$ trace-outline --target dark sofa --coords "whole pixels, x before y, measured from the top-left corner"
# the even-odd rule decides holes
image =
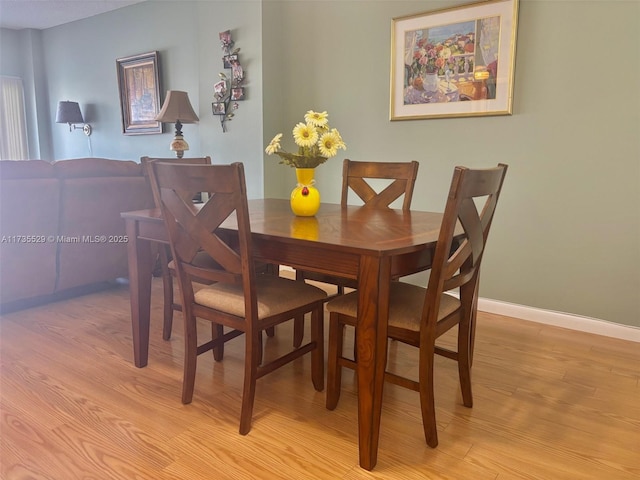
[[[120,212],[154,207],[152,195],[141,165],[135,162],[96,158],[84,158],[50,162],[38,160],[18,161],[0,161],[0,308],[4,311],[56,299],[66,293],[82,292],[84,288],[128,276],[127,253],[127,240]]]

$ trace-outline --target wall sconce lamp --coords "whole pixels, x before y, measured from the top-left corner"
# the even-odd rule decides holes
[[[69,101],[60,101],[58,104],[56,118],[56,123],[68,123],[70,131],[81,128],[86,136],[90,136],[92,132],[92,129],[90,125],[85,123],[78,103]],[[77,124],[83,124],[83,127],[78,127]]]
[[[187,92],[181,91],[169,90],[166,97],[160,112],[155,120],[162,122],[171,123],[175,122],[175,136],[170,145],[170,150],[176,152],[177,158],[182,158],[185,150],[189,150],[189,145],[184,139],[182,133],[182,123],[196,123],[200,120],[193,109],[189,100]]]

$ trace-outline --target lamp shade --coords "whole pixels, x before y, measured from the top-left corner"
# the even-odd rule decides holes
[[[168,92],[161,110],[155,120],[162,122],[168,122],[195,123],[200,120],[194,111],[189,100],[187,92],[181,91],[169,90]]]
[[[85,123],[78,103],[69,101],[60,101],[58,104],[56,116],[56,123],[63,123],[74,124]]]

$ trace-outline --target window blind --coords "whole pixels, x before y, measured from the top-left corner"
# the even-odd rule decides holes
[[[26,119],[24,101],[24,92],[22,79],[14,77],[0,76],[0,160],[25,160],[29,158],[28,151],[27,138]]]

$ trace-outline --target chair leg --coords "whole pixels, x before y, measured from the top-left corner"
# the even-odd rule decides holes
[[[182,403],[186,404],[191,403],[193,397],[197,362],[197,338],[196,319],[188,312],[184,312],[184,329],[185,341],[184,364]]]
[[[471,326],[469,320],[462,320],[458,327],[458,367],[461,390],[464,406],[471,408],[473,405],[473,400],[471,382]]]
[[[212,341],[224,335],[223,325],[212,323],[211,325],[212,337]],[[213,356],[216,361],[222,361],[224,353],[224,343],[223,343],[213,349]]]
[[[296,349],[301,346],[304,336],[304,315],[299,315],[294,318],[294,324],[293,345]]]
[[[479,281],[477,281],[475,287],[472,305],[471,306],[471,315],[469,339],[469,365],[471,366],[473,363],[473,358],[475,343],[476,324],[477,320],[478,302],[478,295]]]
[[[239,433],[242,435],[248,434],[251,429],[252,415],[255,397],[258,364],[261,360],[261,355],[259,355],[259,344],[261,344],[261,332],[245,332],[245,340],[246,344],[245,353],[245,366],[243,392],[241,409]]]
[[[460,298],[464,300],[462,311],[464,316],[469,319],[467,323],[468,331],[468,343],[469,367],[473,364],[477,315],[479,290],[479,271],[476,271],[474,280],[467,283],[460,288]],[[460,329],[459,331],[459,342],[460,340]]]
[[[161,245],[159,249],[159,256],[161,264],[163,285],[164,301],[163,312],[164,310],[163,333],[163,340],[169,340],[172,332],[173,308],[174,297],[173,286],[173,278],[169,271],[168,266],[169,259],[167,249],[164,245]]]
[[[323,309],[322,304],[311,313],[311,341],[316,344],[311,353],[312,381],[316,391],[322,391],[324,388],[324,358]]]
[[[299,315],[294,318],[294,323],[293,346],[296,348],[300,347],[302,343],[304,335],[304,315]],[[304,272],[300,270],[296,270],[296,281],[300,281],[304,282]]]
[[[330,316],[329,328],[328,351],[327,381],[326,408],[330,410],[334,410],[339,400],[341,387],[341,372],[342,368],[339,364],[339,357],[342,356],[344,328],[344,324],[338,320],[337,314],[331,313]]]
[[[433,373],[434,367],[435,345],[433,339],[429,344],[420,346],[420,367],[419,378],[420,398],[423,426],[426,443],[433,448],[437,447],[438,441],[436,422],[434,394],[434,382]]]
[[[267,264],[265,274],[267,274],[277,276],[279,275],[279,266],[277,265],[271,264]],[[271,326],[273,327],[269,327],[265,330],[268,337],[274,337],[275,335],[275,326]]]
[[[356,363],[357,361],[357,330],[354,326],[354,331],[353,350],[353,358]]]

